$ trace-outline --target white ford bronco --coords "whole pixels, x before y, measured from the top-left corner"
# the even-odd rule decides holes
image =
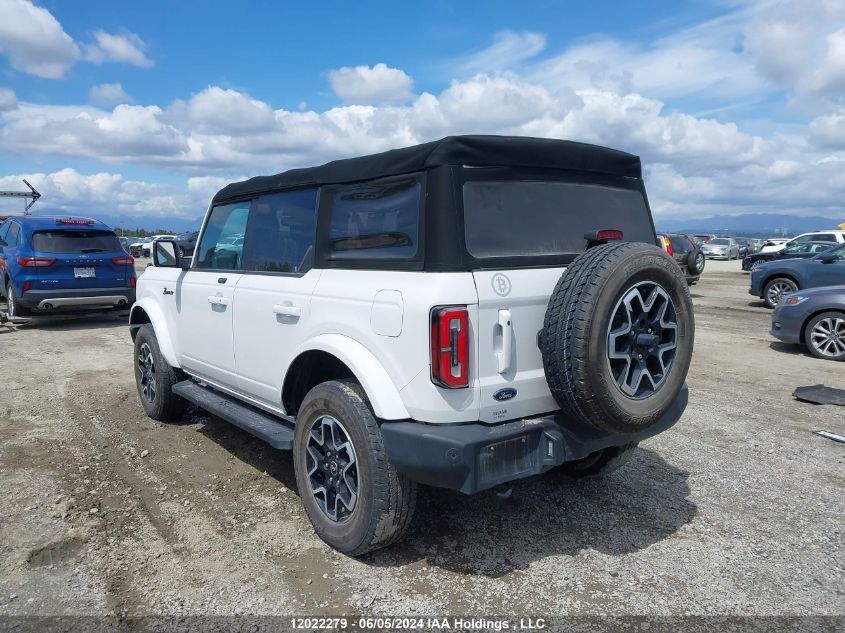
[[[619,465],[638,442],[675,425],[687,404],[686,376],[693,348],[694,326],[690,295],[681,269],[658,247],[637,156],[601,147],[557,140],[513,137],[457,136],[430,143],[234,183],[217,192],[209,206],[192,260],[182,259],[172,239],[154,242],[153,263],[140,277],[130,318],[138,392],[146,414],[157,420],[178,420],[190,402],[292,454],[301,500],[318,536],[340,551],[356,556],[395,542],[410,525],[418,483],[474,493],[555,468],[576,477],[602,474]]]

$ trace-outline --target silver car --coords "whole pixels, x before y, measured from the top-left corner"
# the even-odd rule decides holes
[[[707,259],[723,259],[728,260],[739,259],[740,255],[740,245],[732,238],[714,238],[702,245],[702,251]]]

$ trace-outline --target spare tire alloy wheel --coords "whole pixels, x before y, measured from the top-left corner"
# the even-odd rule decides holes
[[[845,313],[835,312],[827,312],[814,317],[808,324],[805,339],[812,354],[818,358],[841,361],[845,361]]]
[[[576,258],[563,274],[551,296],[540,340],[546,379],[563,415],[572,420],[606,432],[634,433],[652,426],[669,410],[683,387],[691,359],[694,340],[694,314],[689,289],[683,272],[674,260],[657,247],[642,243],[617,243],[591,248]]]
[[[607,356],[611,371],[617,385],[626,396],[637,399],[649,397],[660,387],[671,369],[677,348],[677,316],[673,302],[664,288],[658,284],[650,282],[640,282],[628,290],[616,305],[608,329]]]
[[[701,251],[691,251],[688,260],[688,268],[690,273],[694,275],[699,275],[703,272],[705,265],[705,257]]]
[[[357,456],[353,445],[343,425],[332,416],[324,415],[314,420],[308,435],[306,465],[312,495],[322,511],[331,521],[339,522],[348,518],[355,508],[358,495]]]

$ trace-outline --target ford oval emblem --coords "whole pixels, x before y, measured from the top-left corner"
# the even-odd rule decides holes
[[[494,399],[498,401],[506,401],[511,399],[515,397],[517,393],[517,390],[513,388],[505,388],[496,392],[493,396]]]

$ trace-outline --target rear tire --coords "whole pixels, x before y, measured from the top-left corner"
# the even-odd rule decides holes
[[[9,281],[6,287],[7,315],[10,319],[21,318],[28,318],[32,314],[31,309],[20,306],[19,301],[19,297],[11,281]]]
[[[830,311],[820,314],[811,319],[807,324],[804,331],[804,341],[810,353],[819,359],[838,361],[845,361],[845,312]]]
[[[790,278],[784,277],[777,277],[768,281],[765,285],[763,291],[763,298],[766,306],[773,309],[779,302],[785,294],[791,293],[799,290],[798,284]]]
[[[576,479],[603,477],[617,470],[628,462],[638,444],[633,443],[625,445],[609,447],[595,452],[582,459],[570,462],[565,462],[554,470],[569,478]]]
[[[142,325],[136,334],[134,344],[134,365],[136,384],[143,409],[148,417],[160,421],[175,421],[183,416],[188,405],[187,401],[173,393],[172,389],[175,384],[185,379],[182,371],[169,365],[161,353],[153,328],[149,325]]]
[[[317,535],[330,546],[350,556],[357,556],[391,545],[402,537],[409,527],[416,504],[417,484],[398,473],[387,458],[379,425],[359,384],[349,381],[329,381],[316,386],[308,392],[298,412],[294,440],[294,467],[300,498]]]
[[[694,335],[694,321],[691,297],[683,272],[676,262],[657,247],[641,243],[614,243],[591,248],[577,258],[562,275],[550,299],[541,336],[541,349],[546,377],[550,390],[565,416],[603,431],[627,433],[641,431],[656,423],[672,404],[683,386],[691,358]]]

